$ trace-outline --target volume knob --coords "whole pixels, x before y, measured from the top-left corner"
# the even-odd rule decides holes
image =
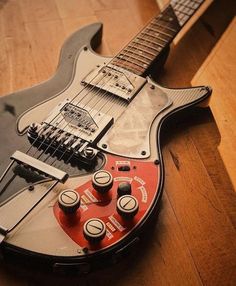
[[[62,211],[67,214],[71,214],[76,212],[80,205],[80,195],[75,191],[71,189],[66,189],[59,194],[58,200],[58,204]]]
[[[100,170],[96,172],[95,172],[92,178],[92,184],[95,190],[99,192],[100,193],[105,193],[110,190],[113,185],[113,178],[110,172],[109,172],[105,170]]]
[[[137,213],[139,208],[139,204],[137,199],[134,196],[130,195],[123,195],[125,196],[121,196],[117,201],[117,212],[125,219],[132,219]]]
[[[119,197],[126,195],[131,195],[131,184],[128,182],[123,182],[119,183],[117,191]]]
[[[83,229],[84,237],[89,241],[92,243],[97,243],[101,241],[105,236],[106,232],[106,228],[105,223],[101,220],[97,218],[92,218],[85,222]]]

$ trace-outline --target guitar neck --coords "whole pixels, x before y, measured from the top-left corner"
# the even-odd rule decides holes
[[[138,75],[143,75],[162,52],[172,41],[181,29],[194,14],[205,0],[171,0],[170,4],[166,8],[163,12],[153,18],[144,29],[121,50],[113,59],[111,63],[116,66],[130,71]]]

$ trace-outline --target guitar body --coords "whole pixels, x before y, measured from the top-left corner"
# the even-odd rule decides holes
[[[48,81],[37,86],[0,98],[0,128],[1,144],[0,153],[1,157],[0,172],[3,173],[9,163],[9,159],[16,150],[24,150],[31,149],[33,155],[37,150],[28,139],[27,131],[32,122],[41,122],[54,114],[55,109],[72,102],[76,94],[80,103],[80,112],[90,111],[96,105],[94,118],[104,115],[105,123],[99,136],[89,144],[98,151],[96,160],[91,164],[72,162],[46,151],[40,159],[67,173],[70,178],[58,184],[48,192],[54,180],[19,167],[14,169],[12,174],[8,176],[0,191],[0,227],[7,230],[0,247],[5,259],[31,264],[36,263],[44,268],[61,272],[74,270],[78,273],[86,273],[105,265],[114,263],[139,241],[140,236],[148,223],[156,212],[162,195],[164,172],[160,144],[160,135],[162,123],[173,114],[206,100],[212,92],[208,87],[199,87],[180,89],[169,89],[160,86],[147,77],[131,101],[108,95],[101,95],[96,89],[85,87],[86,78],[98,68],[106,67],[112,59],[97,55],[92,50],[100,44],[102,24],[93,24],[72,35],[63,46],[57,71],[54,77]],[[63,211],[58,202],[58,196],[65,190],[74,190],[81,198],[79,209],[71,214]],[[98,241],[89,240],[85,227],[88,221],[95,218],[106,228],[103,237]],[[108,192],[98,192],[94,186],[94,172],[101,175],[111,175],[113,179]],[[117,192],[123,182],[130,187],[132,196],[122,205],[122,197]],[[135,210],[132,216],[122,213],[122,208],[130,204]],[[100,226],[95,224],[94,228],[101,232]]]

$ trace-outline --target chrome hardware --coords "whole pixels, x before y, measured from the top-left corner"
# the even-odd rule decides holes
[[[82,107],[77,104],[72,104],[69,100],[65,100],[56,106],[49,115],[42,123],[32,123],[28,130],[28,137],[30,142],[36,147],[54,154],[59,153],[59,159],[62,154],[64,154],[66,158],[75,157],[81,162],[91,165],[95,160],[98,153],[98,150],[89,145],[98,141],[106,132],[113,123],[113,119],[111,116],[95,110],[89,111],[89,107]]]
[[[147,80],[144,78],[116,66],[110,65],[102,67],[96,68],[83,79],[83,82],[91,86],[101,89],[110,93],[114,95],[122,98],[128,101],[131,101],[142,87],[143,87]]]
[[[67,173],[60,170],[41,161],[30,156],[19,151],[15,151],[11,157],[9,158],[14,161],[15,161],[19,164],[23,164],[26,168],[30,168],[37,171],[37,172],[46,176],[57,180],[60,182],[64,182],[67,180],[68,176],[68,174]]]

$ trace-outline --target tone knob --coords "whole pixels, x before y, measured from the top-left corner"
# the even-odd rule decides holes
[[[117,212],[125,219],[132,219],[137,213],[139,208],[139,204],[137,199],[134,196],[130,195],[124,195],[119,198],[117,202]]]
[[[131,195],[131,184],[128,182],[123,182],[119,183],[117,191],[119,197],[126,195]]]
[[[84,236],[86,239],[87,240],[92,243],[97,243],[101,241],[105,236],[106,232],[106,228],[105,223],[101,220],[97,218],[92,218],[85,222],[83,229]]]
[[[59,194],[58,201],[59,206],[63,212],[67,214],[71,214],[76,212],[80,205],[80,195],[75,191],[71,189],[66,189]]]
[[[99,192],[100,193],[105,193],[110,190],[113,185],[113,178],[110,172],[109,172],[105,170],[100,170],[96,172],[95,172],[92,178],[92,184],[95,190]]]

